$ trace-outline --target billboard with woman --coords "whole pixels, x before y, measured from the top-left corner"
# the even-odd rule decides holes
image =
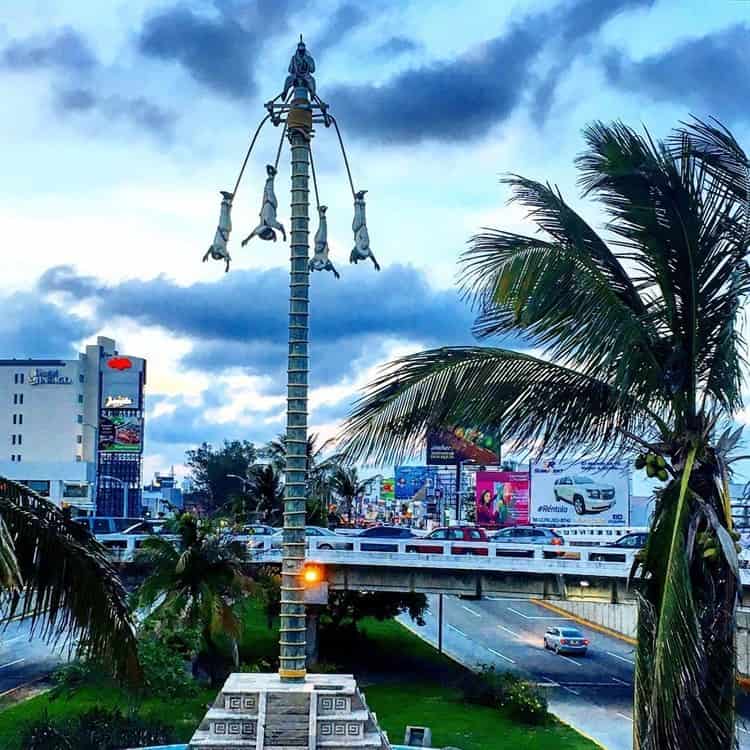
[[[529,523],[529,475],[525,472],[495,471],[479,471],[476,476],[476,524],[486,528],[495,528]]]

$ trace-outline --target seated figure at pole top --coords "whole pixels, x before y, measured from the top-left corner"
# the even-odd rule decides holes
[[[305,86],[310,93],[311,98],[315,96],[316,90],[316,85],[315,80],[312,74],[315,72],[315,63],[313,58],[306,50],[306,46],[300,35],[300,40],[298,44],[296,53],[292,56],[288,70],[289,74],[286,79],[282,98],[285,100],[289,90],[294,86]]]

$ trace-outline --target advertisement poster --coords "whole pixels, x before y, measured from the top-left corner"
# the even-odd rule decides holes
[[[142,420],[137,417],[120,416],[110,417],[101,416],[99,430],[99,450],[105,452],[140,452],[142,448]]]
[[[391,502],[395,500],[395,479],[392,477],[383,477],[380,482],[380,499],[385,502]]]
[[[529,473],[504,471],[503,472],[481,471],[476,473],[476,521],[478,525],[487,528],[495,528],[529,523]]]
[[[424,500],[428,495],[433,497],[435,484],[436,472],[432,467],[424,466],[403,466],[395,468],[395,499],[400,500]]]
[[[548,526],[575,525],[625,525],[629,523],[629,479],[628,464],[623,461],[595,461],[564,462],[555,460],[546,460],[531,464],[531,500],[530,523]]]
[[[427,465],[456,465],[460,462],[471,462],[482,465],[497,465],[499,461],[496,440],[494,436],[475,430],[458,427],[451,430],[443,430],[430,432],[427,437]]]

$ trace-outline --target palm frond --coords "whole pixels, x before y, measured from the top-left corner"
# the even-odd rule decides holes
[[[6,615],[30,618],[32,632],[54,643],[80,644],[91,657],[111,664],[115,675],[135,681],[140,679],[134,627],[127,607],[125,591],[116,572],[108,560],[106,551],[83,526],[65,518],[55,505],[19,484],[7,479],[0,479],[0,517],[7,528],[24,585],[7,596]]]
[[[624,401],[608,384],[570,369],[518,352],[497,348],[459,347],[425,351],[395,361],[368,387],[364,396],[358,401],[344,426],[344,451],[349,458],[377,463],[399,461],[422,450],[427,432],[434,428],[459,424],[495,431],[502,425],[504,439],[564,453],[574,445],[615,453],[627,443],[625,432],[645,433],[650,422],[647,406],[633,399]]]

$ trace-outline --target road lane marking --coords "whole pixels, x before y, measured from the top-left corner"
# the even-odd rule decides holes
[[[10,662],[0,665],[0,669],[6,668],[23,662],[25,661],[25,658],[21,658]]]
[[[19,640],[27,639],[27,636],[23,635],[19,635],[9,638],[5,638],[0,641],[0,647],[1,647]]]
[[[491,648],[488,648],[488,652],[489,651],[496,656],[504,660],[509,663],[513,664],[517,663],[514,660]]]
[[[620,712],[616,712],[616,716],[617,715],[623,718],[632,723],[633,721],[633,719],[629,716],[625,714]]]
[[[569,692],[577,696],[580,696],[580,692],[577,691],[564,685],[561,685],[562,688],[568,692]]]
[[[631,683],[619,679],[619,678],[612,676],[613,677],[611,679],[615,682],[625,686],[631,686]]]
[[[463,636],[468,638],[467,634],[461,630],[450,624],[449,625],[448,623],[447,628],[454,631]]]
[[[497,625],[497,628],[502,630],[517,638],[518,638],[522,637],[514,631],[506,627],[501,625]]]
[[[612,652],[607,651],[606,653],[611,656],[624,662],[634,665],[635,662],[632,660]]]
[[[536,686],[541,688],[543,687],[556,688],[560,687],[560,684],[556,682],[549,680],[545,682],[538,682],[537,681]],[[547,679],[549,678],[544,678]]]
[[[562,654],[556,654],[553,652],[544,650],[546,651],[544,652],[555,658],[563,659],[578,666],[582,666],[582,664],[569,657],[565,656]]]
[[[464,605],[461,605],[461,608],[478,618],[482,617],[481,613],[478,612]]]
[[[527,620],[566,620],[570,618],[560,616],[530,616],[523,613],[511,607],[508,607],[508,611],[512,612],[517,615]]]

